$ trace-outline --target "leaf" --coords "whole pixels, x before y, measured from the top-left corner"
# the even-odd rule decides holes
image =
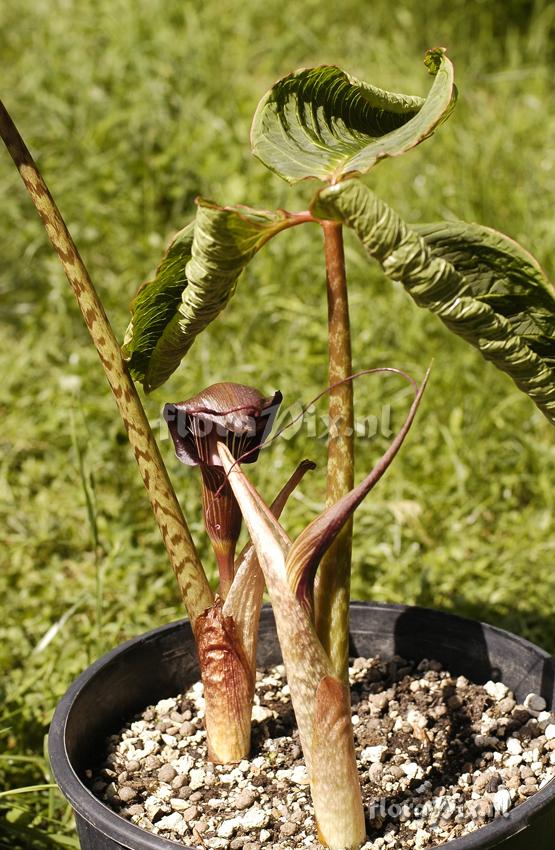
[[[236,561],[234,578],[223,607],[223,614],[232,618],[246,656],[253,669],[256,662],[256,648],[260,608],[262,604],[264,588],[264,577],[260,567],[254,546],[248,542]],[[279,492],[270,507],[273,517],[279,518],[289,498],[307,472],[316,468],[316,464],[306,459],[299,464],[294,472]]]
[[[555,369],[555,291],[537,260],[515,241],[493,229],[475,224],[455,221],[412,226],[424,239],[434,255],[439,256],[451,263],[464,277],[470,293],[478,300],[490,305],[496,312],[508,319],[514,331],[535,353],[544,358],[551,367]]]
[[[512,377],[519,388],[528,395],[551,422],[555,424],[555,340],[552,329],[555,316],[547,283],[535,261],[515,243],[492,231],[471,228],[455,249],[456,239],[444,241],[432,235],[434,230],[426,231],[426,240],[414,229],[409,228],[395,212],[359,182],[350,182],[325,189],[316,197],[312,207],[313,214],[324,219],[335,219],[354,229],[368,254],[379,262],[388,277],[401,282],[418,305],[429,309],[451,330],[479,349],[483,356]],[[440,249],[454,260],[455,265],[440,255]]]
[[[253,154],[270,169],[291,183],[310,178],[335,182],[349,175],[366,173],[382,158],[401,155],[431,135],[436,126],[446,119],[454,106],[456,95],[453,80],[453,67],[442,48],[427,52],[425,62],[435,78],[427,99],[384,91],[355,78],[335,66],[326,65],[297,71],[279,80],[264,96],[257,107],[251,130],[251,143]]]
[[[342,683],[333,677],[331,663],[316,633],[311,614],[299,600],[288,579],[287,554],[291,549],[287,535],[224,444],[218,446],[223,466],[241,509],[265,578],[275,616],[278,637],[286,670],[301,743],[309,775],[316,818],[322,843],[334,850],[359,847],[364,839],[365,825],[352,732],[348,694]],[[339,792],[331,800],[329,775],[334,788],[339,787]]]
[[[332,674],[330,662],[317,636],[311,619],[292,591],[288,582],[285,561],[291,544],[287,534],[223,443],[218,446],[223,465],[240,507],[263,572],[275,616],[278,637],[287,671],[287,677],[304,754],[309,768],[310,764],[316,689],[322,678]]]
[[[37,784],[37,785],[21,787],[0,792],[0,798],[19,795],[22,794],[33,793],[46,790],[56,789],[58,785],[51,783],[46,784]]]
[[[350,839],[346,846],[357,849],[364,841],[366,832],[364,810],[361,804],[360,783],[357,769],[350,711],[350,700],[347,688],[336,677],[328,676],[322,679],[317,689],[312,746],[312,793],[318,814],[317,819],[318,836],[325,847],[344,847],[346,836]]]
[[[211,761],[226,764],[246,758],[250,747],[252,698],[254,693],[255,671],[247,658],[233,619],[224,615],[221,600],[218,596],[213,605],[197,618],[194,629],[206,704],[205,716],[208,752]]]
[[[145,390],[149,392],[159,386],[174,372],[200,332],[218,316],[233,295],[238,277],[257,251],[275,234],[297,222],[295,218],[282,211],[274,212],[260,211],[247,207],[223,207],[199,198],[196,220],[180,232],[171,244],[153,279],[142,287],[132,305],[133,317],[126,334],[123,349],[134,377],[142,382]]]
[[[184,290],[188,286],[185,271],[186,265],[191,257],[195,222],[191,222],[174,237],[156,271],[153,280],[146,282],[139,290],[131,305],[132,320],[127,329],[122,349],[133,377],[143,382],[145,390],[150,390],[146,376],[156,347],[162,335],[180,307]]]

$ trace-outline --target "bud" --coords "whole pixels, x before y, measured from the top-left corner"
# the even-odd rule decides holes
[[[199,466],[201,472],[204,522],[216,556],[220,578],[220,594],[225,600],[234,575],[235,550],[241,527],[241,513],[222,466],[217,447],[220,442],[226,446],[235,460],[241,459],[241,463],[251,463],[257,460],[261,446],[271,430],[282,396],[278,391],[272,397],[264,398],[256,389],[236,383],[226,382],[212,385],[184,402],[165,404],[163,413],[179,460],[186,465]]]

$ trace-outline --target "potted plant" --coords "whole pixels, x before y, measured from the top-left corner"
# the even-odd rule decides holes
[[[184,664],[182,640],[196,645],[206,704],[205,721],[209,759],[218,764],[236,763],[249,756],[259,619],[264,586],[268,588],[311,787],[319,838],[329,848],[358,848],[365,842],[366,825],[355,758],[348,689],[351,518],[357,506],[382,476],[400,448],[415,417],[428,376],[419,384],[403,427],[369,475],[354,487],[354,417],[349,319],[342,228],[353,228],[368,255],[378,260],[387,276],[402,283],[419,306],[426,307],[513,378],[552,422],[555,418],[555,297],[537,262],[519,245],[489,228],[450,222],[409,227],[359,179],[384,158],[398,156],[430,137],[452,112],[456,99],[452,65],[442,48],[427,52],[425,62],[434,79],[427,99],[387,92],[362,82],[333,66],[303,69],[278,81],[260,102],[254,118],[251,138],[254,155],[289,183],[316,177],[324,183],[304,212],[223,206],[199,199],[195,219],[175,235],[152,280],[143,286],[132,304],[132,320],[121,348],[115,337],[82,260],[43,179],[6,110],[0,106],[0,132],[30,194],[73,289],[118,406],[182,594],[190,626],[160,630],[120,648],[92,667],[66,696],[52,729],[53,768],[77,813],[84,847],[161,847],[167,844],[127,823],[119,826],[73,775],[91,752],[83,740],[98,740],[116,721],[188,682],[197,667]],[[201,331],[227,306],[245,266],[268,241],[286,229],[308,223],[323,229],[329,321],[329,419],[333,435],[328,444],[327,507],[293,543],[278,520],[286,499],[312,464],[302,463],[268,506],[243,473],[242,465],[255,460],[270,430],[281,397],[232,383],[211,386],[184,402],[166,404],[165,415],[179,460],[200,468],[205,526],[215,553],[221,583],[216,594],[211,590],[132,378],[141,382],[146,392],[161,385],[178,366]],[[453,667],[484,677],[483,651],[495,658],[512,686],[553,697],[543,673],[554,666],[538,649],[519,642],[520,661],[512,671],[513,639],[485,630],[469,655],[467,669],[461,656],[472,627],[456,618],[418,614],[436,643],[444,630],[454,630],[457,655],[437,649]],[[554,792],[547,786],[503,824],[483,828],[479,846],[513,839],[534,812],[547,812]],[[241,515],[247,526],[252,543],[236,558]],[[404,633],[399,622],[408,612],[390,609],[387,629]],[[266,611],[261,620],[274,636],[272,616]],[[539,848],[545,828],[541,823],[534,836]],[[365,616],[380,619],[380,610],[372,605]],[[276,661],[276,646],[260,650]],[[127,687],[117,688],[123,674]]]

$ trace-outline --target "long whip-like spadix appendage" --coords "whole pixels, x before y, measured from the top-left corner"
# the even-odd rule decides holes
[[[291,586],[300,601],[312,610],[312,601],[315,575],[321,559],[356,509],[385,473],[400,449],[413,422],[429,377],[429,369],[419,388],[403,425],[391,444],[367,477],[336,503],[328,508],[312,521],[294,542],[288,557],[288,575]]]
[[[213,595],[208,583],[146,415],[122,356],[120,348],[90,277],[63,219],[31,155],[7,111],[0,101],[0,134],[15,164],[63,267],[101,361],[138,464],[143,481],[187,610],[192,622],[213,603]]]
[[[324,553],[363,499],[383,475],[399,450],[412,424],[428,378],[426,374],[401,430],[372,471],[358,486],[314,520],[292,545],[284,530],[223,443],[218,446],[223,466],[241,509],[269,591],[303,750],[309,773],[319,835],[323,843],[334,850],[360,847],[365,837],[364,815],[356,766],[347,689],[334,673],[333,666],[316,633],[311,601],[316,568]],[[339,779],[340,792],[330,793],[329,775]]]

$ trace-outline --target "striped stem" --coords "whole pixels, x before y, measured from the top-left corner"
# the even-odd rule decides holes
[[[342,229],[341,224],[333,221],[322,221],[327,277],[328,319],[328,381],[332,388],[329,398],[329,428],[327,478],[327,505],[331,506],[352,489],[354,482],[354,425],[353,386],[351,381],[346,381],[352,371],[349,311]],[[316,591],[316,626],[318,635],[331,662],[334,674],[346,683],[348,675],[348,629],[352,540],[352,520],[349,520],[321,562]]]
[[[189,616],[193,622],[213,603],[213,596],[145,412],[121,354],[121,350],[89,275],[62,217],[31,155],[6,109],[0,101],[0,134],[17,168],[34,205],[44,225],[50,241],[57,253],[74,294],[102,364],[133,450],[142,478]]]

